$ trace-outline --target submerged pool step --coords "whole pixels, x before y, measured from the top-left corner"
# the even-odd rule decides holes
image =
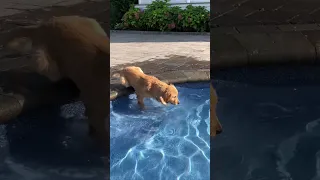
[[[23,113],[41,106],[51,105],[58,104],[63,104],[71,102],[77,99],[79,92],[75,85],[71,81],[67,80],[63,80],[57,83],[52,83],[47,79],[36,74],[29,73],[7,72],[1,72],[0,75],[0,124],[5,123]]]

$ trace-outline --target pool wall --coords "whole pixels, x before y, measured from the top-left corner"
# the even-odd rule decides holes
[[[165,82],[170,83],[176,83],[176,84],[189,82],[193,82],[210,81],[210,61],[199,61],[194,58],[190,57],[180,56],[172,56],[165,59],[157,59],[150,61],[139,62],[130,64],[126,64],[115,66],[110,69],[110,78],[113,73],[122,68],[128,66],[139,66],[146,74],[154,76]],[[119,80],[115,78],[111,78],[110,83],[110,100],[114,100],[118,97],[126,95],[133,93],[133,88],[126,88],[119,84]]]

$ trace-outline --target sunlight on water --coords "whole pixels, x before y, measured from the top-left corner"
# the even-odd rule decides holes
[[[210,167],[209,107],[209,85],[198,83],[184,86],[177,86],[179,93],[180,105],[175,106],[171,105],[166,107],[153,100],[149,99],[145,99],[146,110],[141,111],[137,105],[136,94],[121,98],[111,103],[110,129],[111,147],[111,158],[110,162],[111,174],[111,180],[162,180],[166,179],[171,180],[210,180]]]
[[[189,84],[179,87],[181,104],[177,106],[163,106],[152,100],[146,100],[147,109],[143,112],[137,107],[135,95],[121,98],[111,103],[111,172],[112,180],[132,180],[136,179],[157,180],[167,179],[172,180],[178,179],[183,180],[209,180],[209,158],[209,89],[205,84]],[[105,160],[87,133],[87,123],[82,102],[75,102],[65,105],[40,108],[36,111],[22,116],[7,125],[0,125],[0,180],[76,180],[80,179],[89,180],[106,179],[104,164]]]

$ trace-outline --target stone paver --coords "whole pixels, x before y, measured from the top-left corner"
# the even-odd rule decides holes
[[[316,0],[288,0],[290,1],[284,0],[215,0],[211,10],[211,23],[212,27],[242,26],[261,25],[268,25],[291,24],[314,24],[312,23],[320,24],[320,13],[319,9],[320,5],[320,1]]]
[[[268,0],[216,0],[214,5],[211,10],[211,40],[212,44],[211,53],[211,68],[216,68],[255,65],[298,64],[319,64],[320,60],[319,52],[320,28],[320,1],[310,0],[306,1],[302,0]]]
[[[6,16],[12,15],[23,12],[23,11],[27,10],[43,8],[55,6],[68,6],[77,4],[85,2],[87,0],[1,0],[0,3],[0,18]],[[97,1],[95,2],[102,1],[106,1],[104,0],[89,0],[92,1]]]
[[[159,59],[174,55],[192,57],[198,60],[205,61],[210,61],[210,35],[187,35],[165,34],[145,34],[117,32],[111,32],[111,61],[110,65],[115,66],[121,64],[138,62],[155,59]]]

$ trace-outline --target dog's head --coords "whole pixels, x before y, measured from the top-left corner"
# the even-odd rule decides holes
[[[166,103],[170,103],[174,105],[176,105],[180,103],[178,97],[178,91],[174,85],[170,83],[169,83],[165,92],[164,96],[164,100]]]
[[[216,92],[213,87],[214,86],[210,85],[210,136],[216,136],[216,135],[221,133],[222,131],[222,126],[219,121],[216,114],[216,106],[218,99],[217,101],[217,96]]]

